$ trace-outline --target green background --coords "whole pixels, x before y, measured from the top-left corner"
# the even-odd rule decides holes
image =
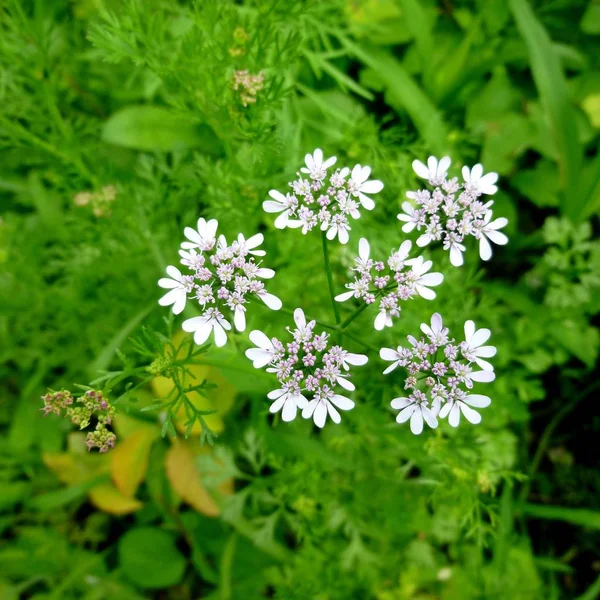
[[[129,598],[419,599],[593,599],[600,596],[600,570],[597,381],[600,244],[597,238],[600,193],[600,3],[596,0],[324,0],[320,1],[0,0],[0,561],[0,598],[75,599]],[[407,190],[418,189],[411,161],[449,154],[454,169],[479,162],[501,176],[493,214],[508,217],[509,246],[497,248],[491,262],[482,264],[473,244],[461,269],[452,268],[442,248],[426,249],[445,279],[434,302],[411,301],[392,330],[376,334],[367,313],[355,325],[376,347],[398,345],[436,310],[457,334],[467,318],[492,330],[497,378],[486,390],[493,400],[480,426],[441,427],[417,437],[395,422],[388,401],[402,390],[402,376],[382,379],[383,364],[376,356],[355,380],[357,408],[319,433],[300,418],[291,425],[272,420],[265,395],[273,383],[243,358],[248,333],[236,336],[224,350],[202,354],[207,398],[219,412],[215,447],[201,448],[197,432],[176,443],[154,413],[139,410],[162,394],[145,367],[159,357],[182,318],[166,320],[156,281],[176,258],[183,228],[201,217],[218,219],[224,235],[265,233],[266,265],[278,271],[268,290],[317,318],[331,319],[318,233],[276,230],[260,206],[271,188],[283,190],[316,146],[343,165],[368,164],[385,186],[375,210],[353,223],[349,246],[330,245],[335,284],[341,292],[360,235],[382,256],[406,238],[396,217]],[[64,419],[41,416],[44,391],[88,384],[107,371],[118,413],[117,448],[103,456],[81,452],[81,435]],[[231,84],[235,70],[264,73],[265,84],[247,107]],[[277,335],[291,318],[252,305],[248,325]]]

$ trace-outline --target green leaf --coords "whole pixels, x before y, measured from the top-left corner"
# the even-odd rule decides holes
[[[124,572],[129,579],[141,588],[152,589],[171,587],[179,583],[183,576],[186,565],[185,559],[179,551],[176,546],[174,537],[165,531],[149,527],[141,527],[130,530],[120,538],[118,546],[119,561]]]
[[[600,35],[600,0],[590,0],[590,1],[580,23],[581,30],[590,35]]]
[[[139,105],[126,107],[111,116],[105,124],[102,133],[102,139],[108,143],[137,150],[148,151],[168,151],[198,148],[211,155],[220,155],[222,150],[220,142],[211,128],[204,124],[197,124],[181,116],[173,114],[168,108],[148,105]]]
[[[574,108],[571,102],[565,78],[562,72],[559,59],[552,45],[550,37],[536,18],[527,0],[510,0],[510,7],[518,28],[528,48],[533,76],[545,111],[548,116],[551,132],[557,147],[562,189],[561,208],[562,212],[573,219],[579,218],[584,208],[586,198],[577,193],[582,161],[582,149],[578,139],[578,134]]]
[[[393,108],[404,110],[408,113],[414,124],[432,151],[441,155],[448,149],[448,133],[440,112],[408,73],[400,62],[391,55],[375,48],[364,45],[360,47],[343,38],[342,43],[366,65],[375,71],[383,83],[386,90],[386,99]]]
[[[600,529],[600,512],[586,509],[577,509],[526,503],[522,507],[523,513],[528,516],[535,518],[564,521],[576,525],[592,529]]]
[[[553,162],[542,159],[537,163],[533,169],[523,170],[517,173],[512,180],[512,185],[520,192],[534,203],[538,207],[558,207],[557,189],[558,181],[558,174],[556,166]]]

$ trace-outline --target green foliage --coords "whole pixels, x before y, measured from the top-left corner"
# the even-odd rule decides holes
[[[0,435],[0,597],[49,599],[254,598],[345,600],[596,598],[597,594],[597,532],[600,510],[595,403],[599,347],[600,68],[598,0],[456,0],[191,1],[147,0],[5,0],[0,3]],[[442,248],[424,249],[446,278],[434,302],[410,302],[393,329],[374,333],[369,310],[357,316],[343,341],[352,351],[398,345],[437,309],[457,334],[467,318],[492,331],[497,376],[481,426],[453,429],[445,424],[418,437],[394,423],[388,400],[404,392],[402,375],[379,376],[384,366],[373,352],[368,370],[356,376],[355,407],[338,426],[315,432],[308,421],[283,423],[269,414],[265,396],[273,381],[246,361],[247,335],[232,335],[227,348],[198,347],[176,332],[195,309],[165,320],[157,280],[176,258],[182,229],[201,217],[216,218],[226,238],[263,232],[275,292],[288,310],[302,305],[310,316],[331,323],[332,313],[318,237],[274,229],[260,206],[271,188],[283,190],[309,152],[318,146],[344,164],[369,164],[385,186],[375,209],[354,222],[349,246],[329,246],[333,288],[341,292],[359,238],[364,235],[379,255],[406,239],[395,217],[407,191],[418,186],[410,162],[447,152],[455,165],[478,163],[501,174],[493,214],[507,217],[510,242],[484,264],[470,246],[462,269],[452,268]],[[41,397],[47,389],[74,390],[79,383],[99,388],[115,407],[116,446],[106,454],[86,453],[84,433],[56,414],[43,418]],[[275,335],[290,323],[290,315],[252,305],[247,326]],[[353,306],[340,305],[342,322],[353,316]]]

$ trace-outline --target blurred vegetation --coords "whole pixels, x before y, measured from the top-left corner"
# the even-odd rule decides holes
[[[0,597],[8,599],[198,598],[363,599],[593,599],[600,596],[600,508],[598,384],[600,245],[597,236],[600,201],[600,3],[596,0],[271,0],[174,2],[170,0],[0,0],[0,429]],[[317,318],[331,310],[314,237],[275,229],[260,207],[270,188],[282,189],[316,146],[345,162],[367,163],[386,185],[375,210],[354,224],[350,248],[334,246],[331,258],[340,289],[357,239],[364,234],[382,253],[405,237],[395,216],[407,190],[416,189],[411,160],[450,153],[455,167],[480,161],[501,176],[494,214],[509,217],[509,242],[483,267],[473,249],[462,269],[453,269],[440,248],[430,254],[446,277],[435,303],[413,303],[393,329],[377,335],[377,346],[391,345],[439,310],[455,329],[468,318],[492,330],[498,352],[491,404],[480,427],[440,428],[417,437],[395,423],[387,405],[402,378],[380,379],[373,370],[357,378],[356,407],[339,426],[314,433],[309,422],[274,423],[265,398],[271,382],[242,356],[248,340],[242,333],[224,349],[201,351],[178,423],[141,409],[168,398],[174,383],[150,366],[183,348],[179,322],[159,307],[157,280],[176,257],[182,229],[200,217],[217,218],[226,236],[264,231],[270,265],[278,272],[272,288],[288,307],[302,306]],[[42,417],[43,393],[93,383],[109,390],[116,409],[117,447],[106,454],[87,453],[84,433],[56,416]],[[248,312],[249,324],[275,334],[290,318],[258,308]],[[265,79],[252,93],[234,87],[234,73],[242,69]],[[206,410],[215,445],[201,444]],[[133,373],[141,375],[135,387],[126,382]]]

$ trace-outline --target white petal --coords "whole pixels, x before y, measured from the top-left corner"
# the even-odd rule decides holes
[[[319,428],[323,428],[326,421],[327,413],[327,406],[325,402],[319,401],[314,411],[313,418],[314,422]]]
[[[287,226],[289,219],[289,215],[287,210],[283,211],[285,212],[281,212],[281,214],[276,218],[274,222],[274,226],[278,229],[283,229]]]
[[[397,351],[395,349],[387,348],[381,348],[379,352],[380,357],[382,360],[389,361],[394,361],[398,360],[399,356]]]
[[[499,231],[493,230],[486,230],[485,235],[494,243],[498,245],[506,245],[509,240],[507,236],[503,233]]]
[[[249,339],[258,347],[264,349],[272,349],[273,347],[270,339],[264,333],[259,330],[252,330],[249,335]]]
[[[331,403],[327,403],[327,410],[331,419],[334,423],[339,424],[341,421],[341,417],[339,413],[336,409]]]
[[[365,238],[361,238],[359,241],[359,257],[363,260],[365,261],[369,259],[370,253],[370,246],[368,240]]]
[[[263,291],[257,295],[264,302],[266,306],[273,310],[278,310],[282,307],[282,303],[280,299],[272,294]]]
[[[378,193],[384,188],[384,184],[378,180],[370,180],[372,181],[367,181],[361,185],[360,190],[363,193],[369,194]]]
[[[270,279],[274,277],[275,273],[275,271],[271,269],[267,268],[259,268],[256,273],[257,277],[264,279]]]
[[[410,405],[405,408],[398,414],[396,418],[396,422],[400,424],[405,422],[409,420],[415,411],[417,406],[412,402]]]
[[[344,377],[338,377],[337,380],[338,385],[343,388],[349,391],[353,391],[356,389],[354,384],[350,381]]]
[[[263,202],[263,210],[268,213],[278,213],[286,209],[285,205],[281,203],[274,201],[270,201],[268,200]]]
[[[437,418],[431,410],[424,406],[421,409],[423,418],[430,428],[437,428],[438,424]]]
[[[382,374],[386,375],[390,373],[394,370],[399,366],[399,363],[398,362],[394,362],[384,370]]]
[[[239,306],[234,312],[234,324],[236,329],[241,332],[245,330],[246,326],[246,321],[245,310]]]
[[[438,416],[440,418],[446,418],[450,412],[451,408],[452,410],[453,404],[451,403],[447,403],[443,405],[439,411]]]
[[[479,358],[480,357],[488,358],[492,357],[496,355],[497,351],[496,347],[492,346],[482,346],[475,349],[473,352],[474,355]]]
[[[394,398],[391,402],[390,404],[392,408],[399,410],[404,408],[407,406],[411,405],[413,403],[407,398],[402,397],[404,398]]]
[[[184,299],[185,297],[185,292],[180,289],[172,289],[159,299],[158,303],[162,306],[169,306],[175,303],[183,291]]]
[[[197,328],[202,326],[207,323],[206,317],[202,316],[193,317],[184,321],[182,324],[182,329],[189,333],[196,331]]]
[[[283,406],[282,415],[282,420],[285,422],[289,422],[295,419],[297,412],[297,405],[294,399],[288,396],[288,397]]]
[[[476,331],[472,337],[469,346],[476,348],[487,342],[491,335],[491,331],[487,328],[483,328]]]
[[[273,402],[270,407],[269,410],[271,413],[275,413],[281,410],[285,403],[287,398],[287,395],[288,394],[284,393]]]
[[[450,249],[450,260],[452,265],[456,267],[463,265],[464,259],[461,250],[454,245]]]
[[[449,167],[450,167],[451,161],[450,157],[446,156],[445,156],[440,159],[440,160],[437,167],[437,176],[441,176],[446,173]]]
[[[459,402],[461,412],[469,422],[473,424],[477,424],[481,422],[481,415],[471,408],[464,403],[463,402]]]
[[[262,368],[271,362],[273,358],[272,354],[266,350],[259,348],[252,348],[245,351],[245,356],[253,362],[253,366],[258,369]]]
[[[344,396],[338,395],[334,395],[329,401],[342,410],[350,410],[354,408],[355,404],[352,400]]]
[[[179,281],[182,279],[182,275],[180,271],[177,267],[170,265],[166,267],[166,270],[167,274],[173,279],[177,281]]]
[[[227,341],[227,336],[225,330],[222,325],[215,321],[213,328],[214,332],[214,337],[215,343],[217,347],[221,347],[225,345]]]
[[[484,395],[474,394],[470,394],[465,398],[464,402],[469,405],[475,407],[479,408],[483,408],[488,407],[491,403],[491,399]]]
[[[303,408],[302,415],[303,418],[308,419],[312,417],[316,408],[319,403],[319,401],[315,399],[313,399]]]
[[[416,285],[415,283],[415,289],[419,295],[423,298],[428,300],[432,300],[436,298],[436,293],[432,290],[417,283]]]
[[[385,310],[381,310],[383,311],[380,311],[375,319],[374,324],[374,328],[379,331],[384,329],[386,325],[387,317]]]
[[[362,354],[350,353],[345,357],[345,362],[352,365],[357,366],[362,366],[368,362],[368,356]]]
[[[197,345],[201,345],[205,343],[208,339],[213,329],[209,322],[205,322],[196,328],[194,334],[194,341]]]
[[[339,240],[342,244],[346,244],[349,240],[349,234],[347,230],[345,229],[340,229],[338,232],[338,236]]]
[[[420,284],[425,286],[432,287],[438,286],[442,283],[444,278],[442,274],[438,272],[432,273],[427,273],[422,276],[419,281]]]
[[[263,243],[264,239],[264,237],[262,233],[258,233],[249,238],[246,242],[246,248],[251,249],[255,248]]]
[[[431,322],[432,330],[437,334],[441,332],[443,328],[443,321],[441,316],[439,313],[435,313],[432,315]]]
[[[345,292],[334,297],[337,302],[343,302],[348,300],[353,297],[354,293],[353,291],[348,291],[350,292]]]
[[[414,160],[412,164],[413,169],[418,176],[422,178],[427,179],[429,178],[429,169],[422,162],[418,160]]]
[[[300,329],[306,326],[306,319],[303,310],[300,308],[296,308],[293,315],[296,326]]]
[[[488,240],[485,235],[481,235],[479,242],[479,250],[480,256],[482,260],[487,261],[491,259],[492,255],[492,249],[490,244]]]
[[[471,343],[471,339],[472,339],[475,332],[475,325],[474,321],[471,320],[467,320],[464,325],[465,340],[470,347]]]
[[[410,423],[410,427],[413,434],[418,435],[423,431],[423,417],[422,413],[420,409],[416,408],[411,417]]]
[[[460,409],[458,403],[454,402],[450,410],[448,420],[449,424],[453,427],[458,427],[460,420],[460,413],[461,415]]]
[[[483,370],[481,371],[476,371],[471,373],[469,377],[472,381],[485,383],[493,381],[495,378],[495,373],[492,371]]]
[[[161,288],[166,289],[172,289],[177,287],[181,284],[179,282],[169,278],[163,278],[159,279],[158,284]]]

